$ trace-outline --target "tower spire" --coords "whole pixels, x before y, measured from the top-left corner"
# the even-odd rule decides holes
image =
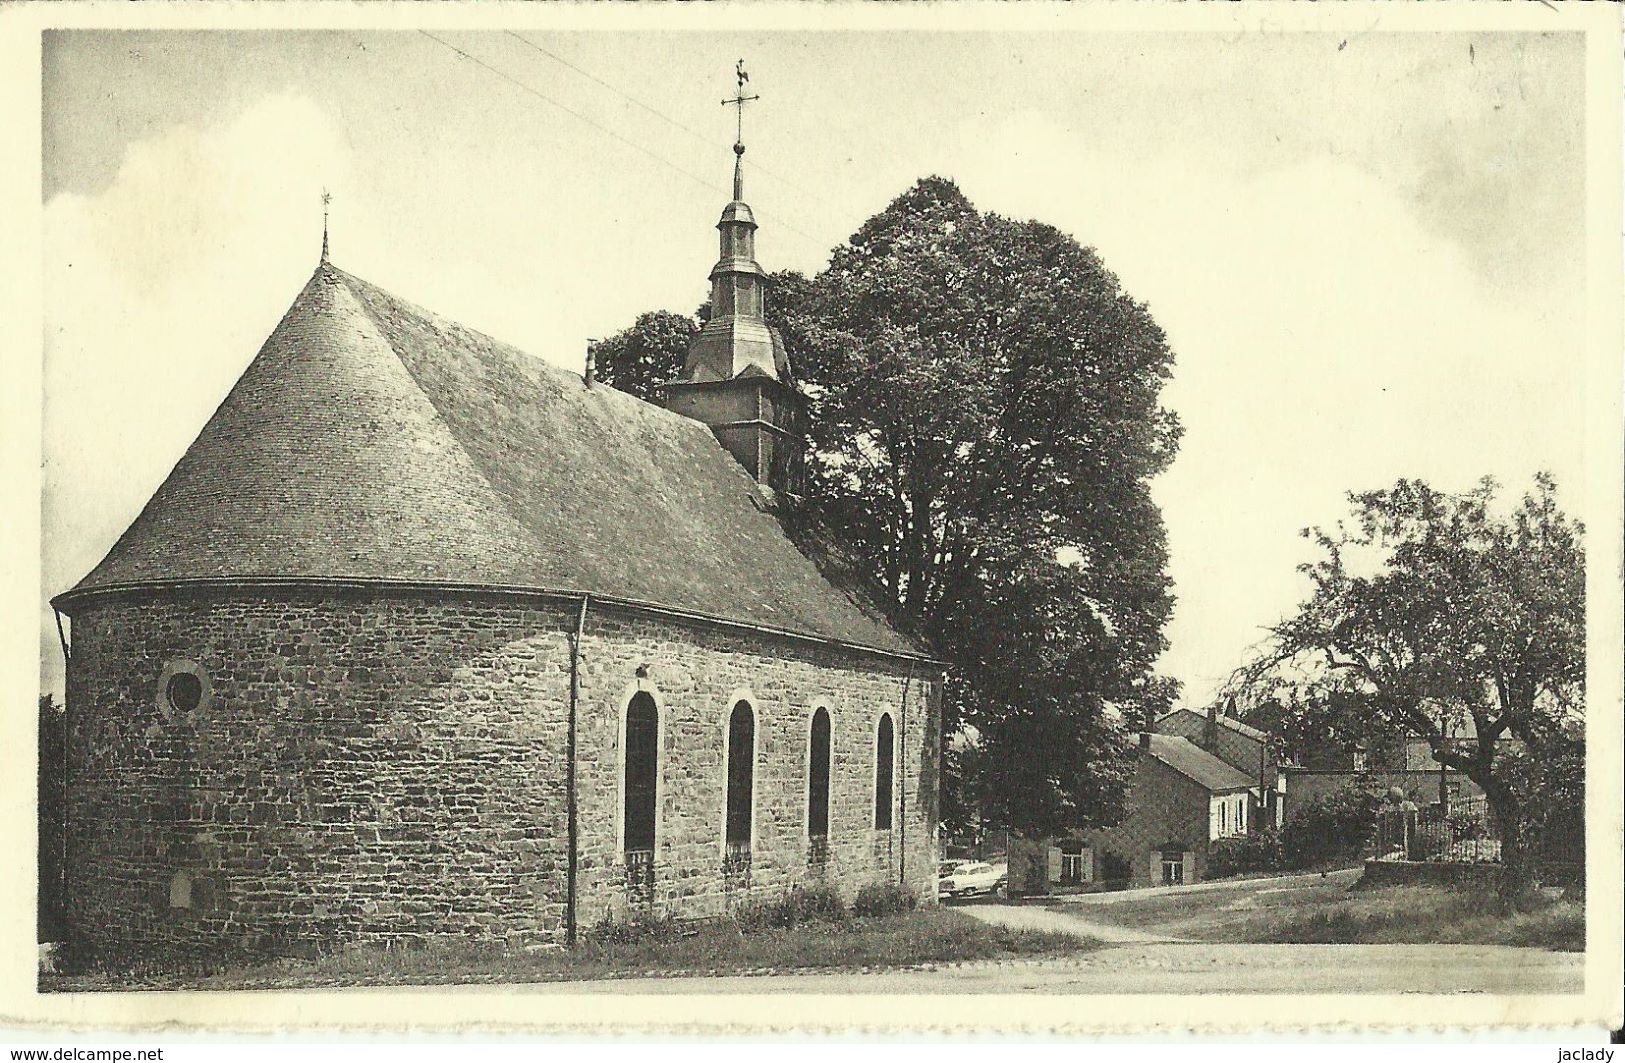
[[[710,425],[717,438],[767,493],[795,492],[806,444],[805,433],[808,399],[796,386],[782,335],[766,319],[766,300],[769,277],[755,259],[754,235],[758,226],[744,197],[742,165],[744,105],[760,97],[745,92],[749,78],[741,59],[735,65],[736,93],[722,104],[736,108],[735,160],[732,199],[724,208],[718,222],[719,256],[709,275],[711,290],[708,320],[690,342],[681,377],[664,385],[667,408]]]
[[[329,261],[329,239],[328,235],[329,221],[329,206],[331,199],[330,194],[324,186],[321,197],[323,206],[323,225],[321,255],[320,262],[326,265]]]

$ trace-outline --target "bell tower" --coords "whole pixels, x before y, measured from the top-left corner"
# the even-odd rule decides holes
[[[681,378],[664,385],[667,408],[706,423],[757,483],[776,493],[796,493],[804,454],[807,398],[796,386],[782,336],[765,321],[768,276],[755,259],[755,219],[744,198],[742,121],[743,105],[759,97],[743,93],[748,79],[742,60],[736,65],[737,95],[722,102],[738,109],[732,201],[726,205],[718,222],[720,254],[710,273],[709,319],[690,344]]]

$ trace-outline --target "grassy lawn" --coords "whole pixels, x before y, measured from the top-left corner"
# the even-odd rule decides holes
[[[1239,881],[1235,887],[1188,894],[1173,893],[1105,905],[1051,905],[1052,909],[1094,922],[1160,932],[1196,941],[1271,943],[1441,943],[1521,945],[1571,951],[1584,949],[1584,902],[1554,895],[1538,898],[1524,911],[1502,914],[1495,899],[1473,889],[1432,886],[1400,886],[1361,890],[1351,889],[1348,880],[1312,879],[1260,889]]]
[[[51,976],[41,981],[41,991],[294,989],[358,986],[535,982],[685,974],[742,974],[814,969],[879,968],[1076,953],[1094,946],[1069,935],[992,927],[953,910],[936,909],[744,931],[733,922],[701,924],[680,932],[675,928],[619,940],[591,936],[574,951],[510,951],[487,945],[453,943],[413,949],[357,948],[315,960],[279,960],[200,973],[154,971],[128,975]]]
[[[1429,886],[1397,886],[1350,893],[1341,901],[1293,913],[1264,914],[1252,926],[1253,940],[1273,942],[1451,943],[1529,946],[1561,951],[1584,951],[1585,918],[1583,901],[1561,897],[1544,897],[1531,901],[1522,911],[1502,912],[1496,898],[1474,890]]]

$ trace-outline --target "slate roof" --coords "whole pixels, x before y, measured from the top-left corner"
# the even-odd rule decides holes
[[[62,599],[122,585],[200,579],[357,579],[507,587],[598,595],[909,655],[923,652],[891,628],[857,588],[837,589],[790,540],[777,519],[760,505],[754,484],[703,424],[544,363],[490,337],[435,315],[323,262],[172,473],[102,561]]]
[[[1218,724],[1235,732],[1257,741],[1265,741],[1268,737],[1266,733],[1233,717],[1220,713],[1217,718]],[[1181,708],[1172,711],[1159,718],[1156,723],[1160,725],[1174,716],[1183,713],[1189,714],[1201,720],[1205,720],[1205,714],[1189,708]]]
[[[1248,789],[1257,784],[1255,780],[1183,737],[1152,734],[1149,753],[1164,764],[1212,792],[1220,792]]]

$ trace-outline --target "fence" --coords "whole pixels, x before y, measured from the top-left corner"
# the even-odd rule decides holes
[[[1500,862],[1502,844],[1496,834],[1485,797],[1460,797],[1446,806],[1436,803],[1419,808],[1409,801],[1399,806],[1386,806],[1379,811],[1370,854],[1374,859],[1467,863]]]
[[[1457,863],[1500,863],[1501,843],[1485,796],[1466,796],[1451,801],[1447,807],[1436,803],[1420,807],[1408,802],[1399,807],[1385,806],[1379,813],[1368,856],[1375,859]],[[1529,829],[1524,841],[1539,878],[1549,884],[1573,884],[1583,881],[1585,852],[1583,818],[1577,813],[1544,822]]]

